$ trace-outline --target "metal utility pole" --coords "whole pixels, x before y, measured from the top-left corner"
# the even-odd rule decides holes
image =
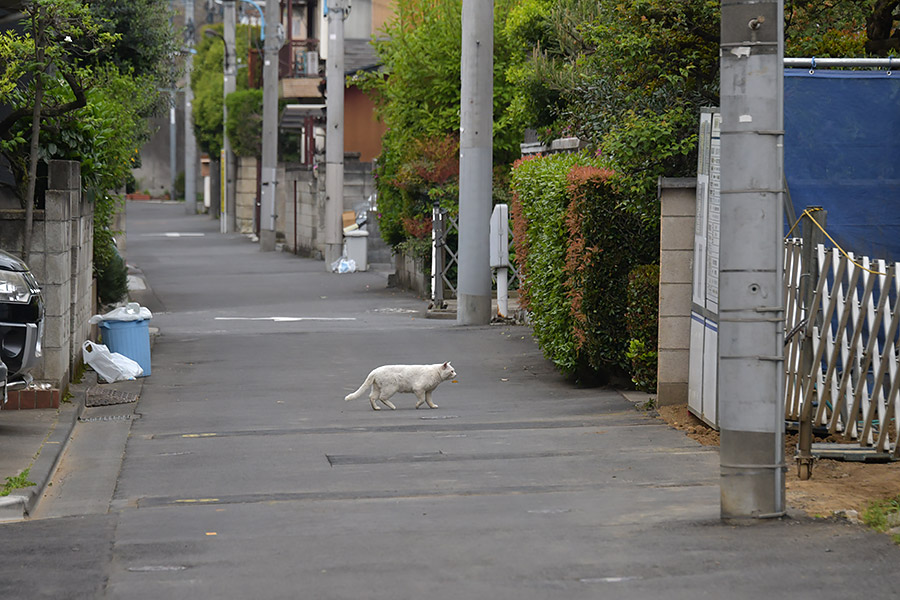
[[[784,300],[783,295],[783,0],[723,0],[721,7],[721,238],[719,306],[719,373],[718,377],[721,477],[721,518],[764,518],[785,514],[783,379]]]
[[[265,7],[265,29],[263,77],[263,118],[261,171],[260,251],[274,251],[276,235],[276,178],[278,133],[277,129],[278,107],[278,70],[280,45],[277,32],[280,21],[280,2],[269,0]]]
[[[185,0],[186,51],[185,70],[185,101],[184,134],[185,189],[185,208],[187,214],[192,215],[197,213],[196,199],[197,161],[197,147],[193,127],[192,107],[193,101],[193,93],[191,87],[191,79],[194,50],[195,25],[194,20],[194,0]]]
[[[462,15],[461,101],[460,150],[458,308],[456,322],[460,325],[473,325],[488,324],[491,318],[491,273],[489,261],[489,234],[492,198],[493,4],[485,0],[463,0]]]
[[[236,162],[227,133],[227,104],[225,100],[227,96],[236,90],[236,48],[235,44],[236,28],[236,0],[223,0],[224,16],[224,27],[223,38],[225,50],[223,94],[223,132],[224,176],[222,182],[224,197],[224,210],[221,217],[220,227],[221,233],[229,233],[235,231],[236,220],[235,216],[236,182]]]
[[[342,253],[342,235],[341,218],[343,209],[344,157],[344,91],[345,87],[344,64],[344,22],[349,11],[348,0],[328,0],[328,51],[326,77],[326,175],[325,238],[325,261],[326,269],[330,270],[331,264],[340,258]]]

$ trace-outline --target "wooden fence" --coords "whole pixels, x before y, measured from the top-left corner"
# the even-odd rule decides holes
[[[785,417],[787,421],[799,421],[804,403],[812,402],[813,426],[841,436],[845,440],[900,459],[898,408],[900,385],[898,361],[898,327],[900,323],[900,282],[898,264],[845,254],[839,250],[817,245],[817,267],[810,283],[815,286],[807,310],[801,294],[803,271],[802,247],[799,240],[790,239],[785,242],[785,260],[784,273],[786,306],[785,365]],[[803,340],[808,322],[813,324],[811,342],[804,347]]]

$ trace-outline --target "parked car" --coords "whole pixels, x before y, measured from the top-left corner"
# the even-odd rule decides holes
[[[42,354],[41,348],[44,316],[44,302],[39,284],[26,264],[20,259],[0,249],[0,387],[2,387],[2,402],[6,401],[7,388],[11,388],[28,385],[32,380],[30,372],[37,364]]]

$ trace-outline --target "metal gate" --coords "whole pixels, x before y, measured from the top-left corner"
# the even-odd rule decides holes
[[[802,246],[799,240],[792,239],[785,241],[785,296],[786,302],[785,371],[785,417],[787,421],[800,421],[805,405],[814,427],[825,428],[832,434],[840,434],[845,442],[857,442],[860,447],[872,447],[876,452],[900,458],[898,411],[900,380],[898,365],[898,330],[900,326],[900,281],[897,264],[861,257],[819,244],[815,253],[817,279],[806,293],[811,300],[805,302],[801,295],[803,272]],[[810,340],[804,347],[803,338]]]
[[[447,209],[435,207],[433,211],[432,232],[432,265],[431,273],[432,305],[436,308],[446,308],[446,300],[457,296],[458,237],[459,231],[458,216],[452,216]],[[511,275],[508,282],[508,289],[518,289],[520,278],[514,266],[511,262],[508,268]],[[492,280],[496,287],[496,278]]]

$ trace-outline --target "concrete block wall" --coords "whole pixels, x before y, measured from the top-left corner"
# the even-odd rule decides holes
[[[43,360],[33,373],[36,379],[51,382],[55,387],[62,388],[68,383],[72,372],[81,359],[81,344],[89,335],[88,319],[95,311],[92,265],[93,247],[93,205],[82,197],[80,163],[69,161],[51,161],[49,171],[49,188],[45,196],[45,209],[34,211],[32,234],[32,249],[28,263],[42,288],[45,302],[45,313],[43,343]],[[0,211],[0,247],[18,256],[23,256],[25,211],[21,209]]]
[[[325,187],[324,166],[320,169],[301,165],[283,164],[284,177],[280,179],[277,191],[284,199],[284,209],[279,214],[279,233],[283,234],[285,248],[295,254],[321,259],[324,255]]]
[[[276,200],[278,208],[279,238],[284,240],[285,249],[293,253],[320,259],[324,256],[325,194],[325,163],[311,167],[297,164],[280,164]],[[373,170],[374,164],[360,161],[357,153],[346,153],[345,158],[344,181],[344,210],[361,210],[368,206],[368,199],[375,191]],[[375,213],[369,215],[367,228],[370,232],[368,243],[369,262],[390,262],[390,250],[381,238],[377,226]]]
[[[686,404],[688,399],[688,383],[690,352],[690,328],[692,292],[692,270],[696,197],[696,180],[692,178],[659,178],[659,197],[661,206],[659,313],[658,346],[658,373],[657,400],[659,405]]]
[[[244,234],[255,233],[255,215],[257,196],[257,159],[253,157],[237,157],[236,192],[235,200],[236,206],[235,214],[236,220],[236,231]]]

